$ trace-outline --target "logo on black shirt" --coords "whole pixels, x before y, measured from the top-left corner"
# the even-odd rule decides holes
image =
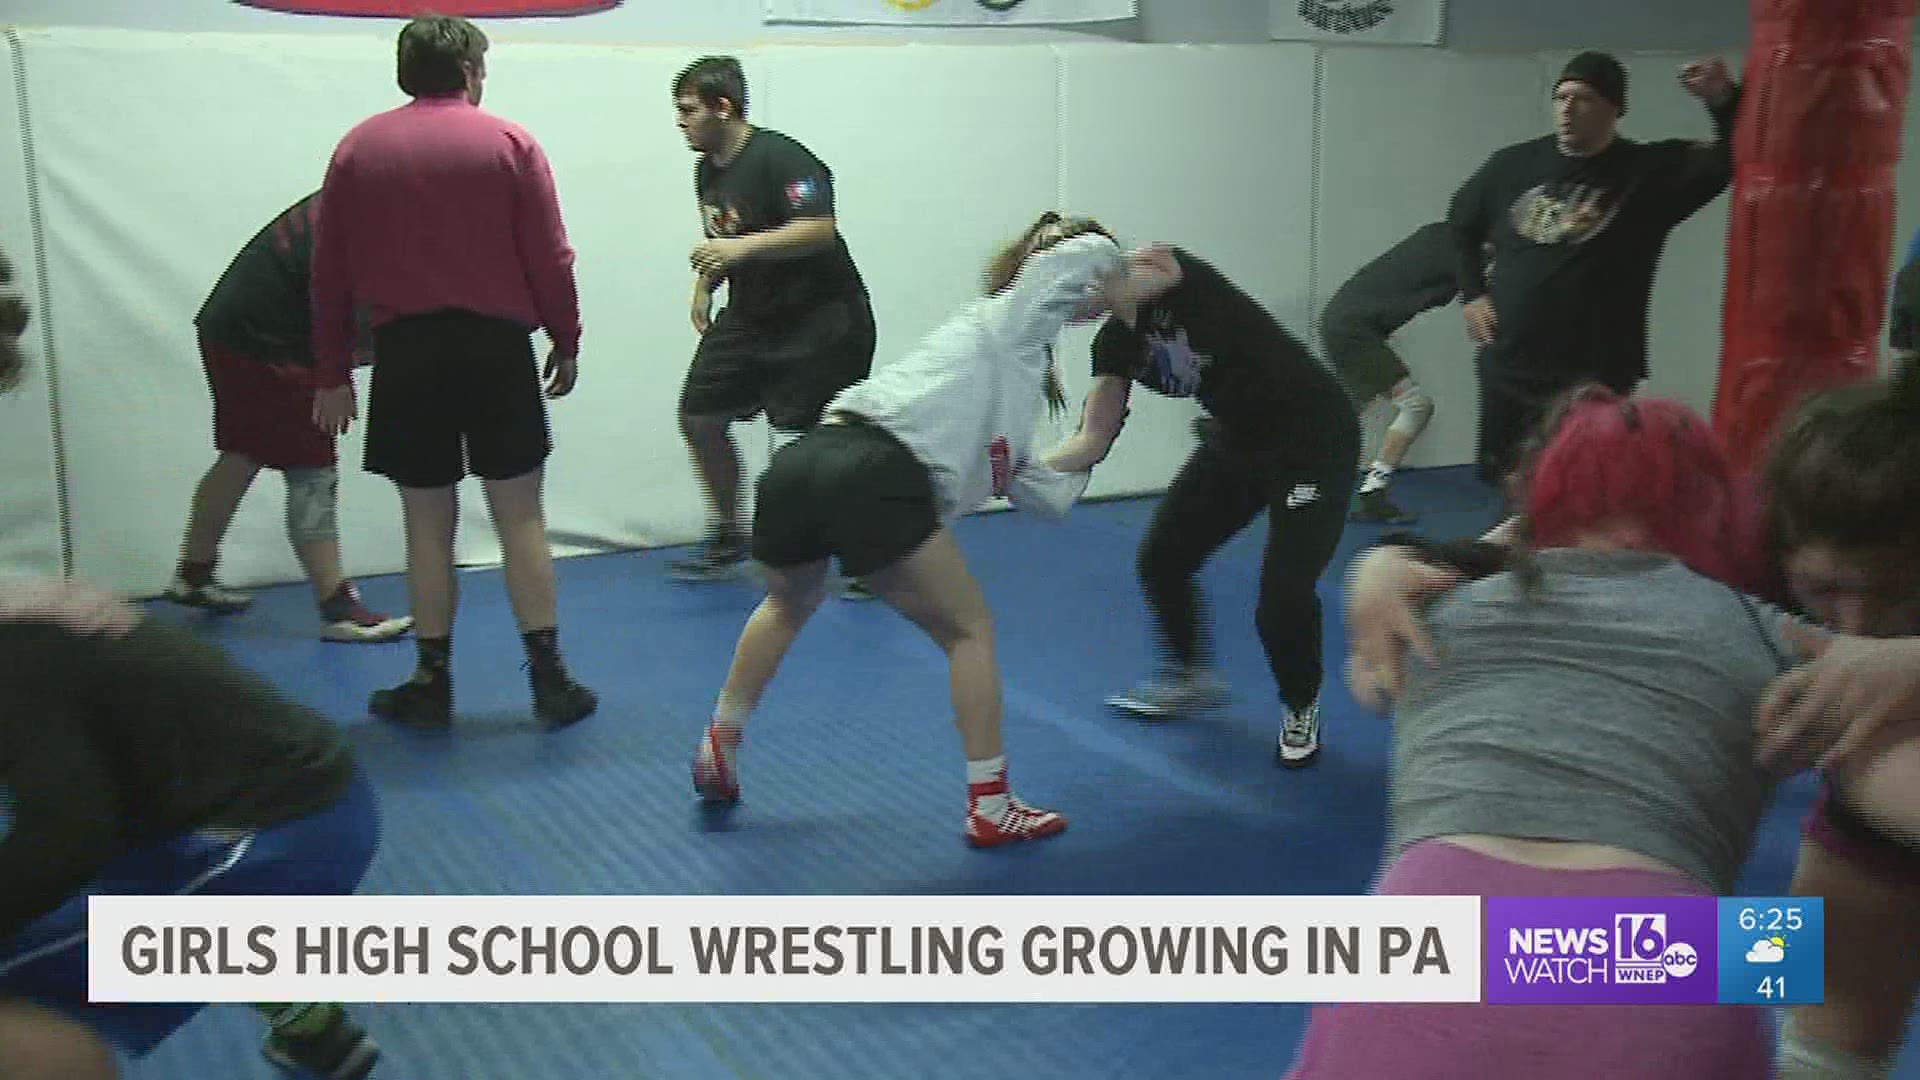
[[[1511,210],[1513,227],[1520,236],[1537,244],[1577,244],[1586,242],[1605,230],[1618,214],[1622,202],[1610,190],[1588,184],[1559,182],[1534,187],[1515,200]]]
[[[1185,397],[1196,394],[1212,358],[1194,349],[1184,328],[1168,331],[1157,328],[1146,334],[1147,361],[1152,385],[1162,393],[1170,396]]]
[[[743,225],[741,216],[736,207],[730,205],[718,206],[706,203],[702,206],[703,222],[708,237],[732,237],[740,235]]]

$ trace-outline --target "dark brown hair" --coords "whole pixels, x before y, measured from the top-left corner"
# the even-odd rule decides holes
[[[1010,287],[1029,257],[1036,253],[1068,239],[1091,233],[1113,239],[1112,233],[1098,222],[1089,218],[1068,218],[1056,211],[1046,211],[1016,238],[1002,247],[989,261],[984,276],[984,287],[987,295],[995,295]],[[1043,383],[1049,414],[1057,419],[1068,407],[1062,376],[1049,345],[1049,362]],[[1055,224],[1061,226],[1058,235],[1043,238],[1042,233]]]
[[[489,46],[485,33],[467,19],[453,16],[422,16],[407,23],[400,31],[397,46],[397,80],[403,92],[415,98],[459,92],[467,87],[467,69],[481,63]]]
[[[1770,539],[1777,554],[1817,541],[1840,547],[1920,546],[1920,366],[1910,361],[1892,378],[1853,383],[1819,393],[1806,400],[1776,437],[1766,467]]]
[[[709,56],[697,59],[676,75],[672,85],[672,94],[676,98],[689,94],[695,95],[708,109],[717,108],[719,101],[724,98],[733,104],[733,119],[745,119],[748,108],[746,79],[741,65],[736,58],[729,56]]]
[[[18,340],[23,336],[30,317],[30,308],[15,288],[13,266],[4,254],[0,252],[0,393],[10,392],[18,385],[24,370],[25,357]]]

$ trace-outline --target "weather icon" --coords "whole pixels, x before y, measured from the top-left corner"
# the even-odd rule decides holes
[[[1745,958],[1747,962],[1770,964],[1783,962],[1786,942],[1783,938],[1776,936],[1756,941],[1747,952]]]

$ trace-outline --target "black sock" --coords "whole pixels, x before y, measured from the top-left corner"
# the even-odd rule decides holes
[[[536,673],[547,675],[563,674],[563,666],[558,649],[558,626],[550,626],[527,631],[522,634],[523,644],[529,661]]]
[[[425,682],[435,682],[447,679],[450,660],[450,636],[437,638],[421,637],[416,638],[417,654],[417,667],[414,681]]]
[[[215,564],[214,562],[193,562],[182,560],[177,571],[184,583],[191,587],[202,587],[211,581]]]

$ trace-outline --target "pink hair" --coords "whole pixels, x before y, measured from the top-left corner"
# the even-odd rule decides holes
[[[1730,517],[1736,505],[1735,482],[1724,448],[1709,426],[1690,407],[1671,399],[1623,397],[1595,385],[1572,392],[1543,426],[1526,474],[1524,504],[1531,542],[1538,548],[1567,546],[1589,531],[1627,525],[1640,532],[1643,546],[1678,558],[1699,573],[1726,581]]]

